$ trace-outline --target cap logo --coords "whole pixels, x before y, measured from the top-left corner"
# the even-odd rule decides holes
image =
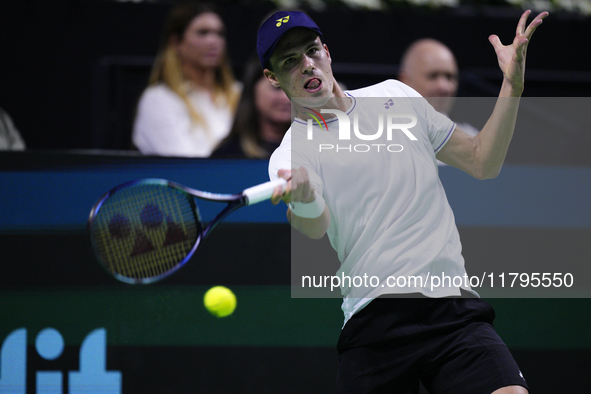
[[[302,12],[296,11],[278,11],[263,22],[259,29],[257,36],[257,54],[263,68],[267,68],[271,56],[281,37],[288,31],[296,27],[306,28],[314,32],[321,38],[322,34],[316,24],[307,15]]]
[[[283,23],[287,23],[289,21],[290,17],[289,15],[282,18],[278,19],[277,18],[277,22],[276,27],[280,27]]]

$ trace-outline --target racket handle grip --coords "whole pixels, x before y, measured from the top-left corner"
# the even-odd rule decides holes
[[[247,205],[252,205],[257,203],[263,201],[270,199],[274,191],[277,186],[282,186],[282,190],[284,190],[287,184],[286,180],[282,178],[274,181],[271,181],[248,188],[243,191],[243,195],[247,198]]]

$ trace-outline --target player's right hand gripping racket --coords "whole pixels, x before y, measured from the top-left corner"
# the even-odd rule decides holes
[[[92,246],[99,263],[117,279],[123,282],[133,284],[145,284],[157,281],[171,274],[181,267],[189,260],[205,237],[229,214],[239,208],[269,199],[277,186],[285,187],[286,181],[282,179],[265,183],[249,188],[238,194],[218,194],[194,190],[164,179],[143,179],[122,184],[105,193],[96,203],[91,210],[88,225]],[[211,201],[224,202],[228,205],[205,227],[202,224],[196,198]]]

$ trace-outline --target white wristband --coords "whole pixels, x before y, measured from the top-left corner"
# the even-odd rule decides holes
[[[315,192],[315,200],[309,203],[294,202],[290,202],[289,206],[293,214],[300,217],[313,219],[321,216],[324,211],[325,205],[325,201],[322,196]]]

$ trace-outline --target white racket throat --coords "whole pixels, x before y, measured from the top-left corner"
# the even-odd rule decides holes
[[[246,205],[251,205],[270,199],[274,192],[277,186],[281,186],[283,191],[287,185],[287,181],[282,178],[274,181],[270,181],[259,185],[248,188],[243,191],[243,195],[248,199]]]

